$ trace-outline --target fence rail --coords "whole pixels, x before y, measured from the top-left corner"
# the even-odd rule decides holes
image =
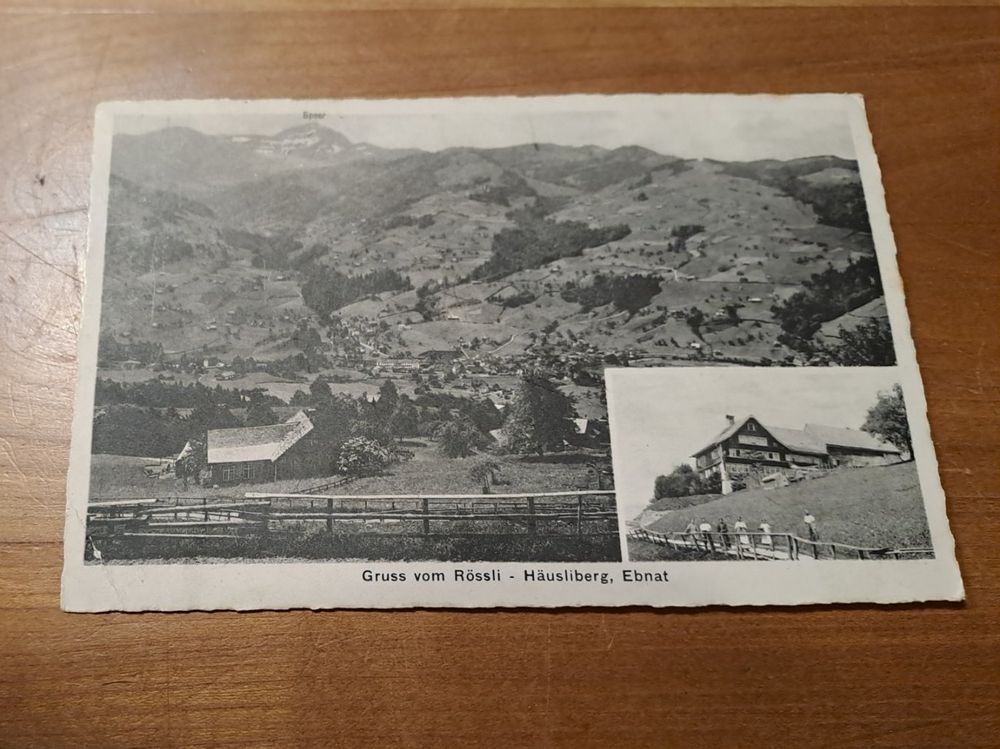
[[[881,559],[924,558],[933,556],[933,549],[925,547],[895,549],[888,547],[864,547],[833,541],[805,539],[790,533],[773,532],[769,533],[745,531],[723,533],[714,531],[678,532],[660,533],[641,528],[635,528],[628,531],[629,538],[669,547],[730,556],[740,559],[762,561],[785,560],[814,560],[857,559],[862,560]]]
[[[302,532],[311,524],[324,524],[327,533],[348,532],[354,535],[388,535],[437,537],[460,536],[617,536],[617,517],[612,490],[580,490],[563,492],[464,494],[350,495],[248,492],[241,498],[199,497],[173,497],[114,499],[94,498],[88,507],[88,534],[93,538],[125,537],[229,539],[285,532]]]

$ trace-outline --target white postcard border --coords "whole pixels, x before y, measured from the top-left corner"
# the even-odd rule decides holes
[[[881,179],[861,95],[809,94],[777,97],[709,94],[721,105],[732,99],[766,98],[787,103],[841,99],[848,112],[871,224],[910,422],[918,471],[936,558],[900,561],[839,561],[831,564],[695,562],[555,563],[347,562],[343,561],[86,565],[84,561],[93,407],[96,376],[112,134],[115,116],[191,112],[231,114],[251,108],[256,113],[299,111],[370,113],[458,111],[506,111],[513,105],[535,112],[554,111],[641,110],[664,105],[664,95],[513,97],[402,100],[109,102],[98,106],[95,120],[89,239],[71,451],[67,485],[62,606],[67,611],[102,611],[329,608],[644,606],[787,605],[852,602],[889,603],[964,599],[964,592],[954,553],[926,410]],[[613,582],[525,582],[524,575],[529,573],[608,574]],[[664,571],[669,582],[625,582],[628,572]],[[453,579],[457,570],[497,574],[498,581],[461,582]],[[406,573],[406,582],[367,582],[364,573]],[[417,582],[412,578],[420,572],[444,572],[445,581]],[[627,518],[619,517],[624,560]]]

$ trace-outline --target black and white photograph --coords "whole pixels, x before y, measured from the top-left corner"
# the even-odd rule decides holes
[[[628,513],[628,558],[633,561],[794,561],[927,559],[934,556],[903,391],[896,368],[857,368],[846,371],[816,369],[778,375],[752,370],[615,371],[609,377],[617,467],[621,476],[619,502]]]
[[[671,519],[632,524],[670,503],[651,482],[691,455],[668,456],[636,495],[633,448],[623,446],[609,420],[605,372],[682,372],[693,383],[707,371],[766,373],[884,371],[889,378],[910,341],[893,336],[906,317],[885,222],[873,227],[863,156],[870,147],[859,98],[821,95],[797,97],[743,96],[563,97],[393,101],[113,103],[98,111],[92,237],[73,473],[87,489],[77,506],[85,525],[77,544],[84,568],[313,563],[622,563],[641,532],[672,538]],[[749,403],[708,413],[683,436],[685,451],[727,449],[729,436],[709,445],[711,435],[749,425],[801,433],[769,470],[742,473],[737,460],[697,467],[689,496],[735,498],[742,492],[795,493],[812,478],[864,458],[901,465],[886,469],[902,486],[913,467],[902,447],[855,422],[755,409]],[[806,529],[781,513],[746,514],[746,535],[774,531],[750,558],[825,558],[855,546],[872,557],[930,547],[926,527],[913,518],[912,536],[865,535],[819,500]],[[730,538],[739,518],[708,507],[713,530],[685,544],[644,541],[653,557],[744,558]],[[637,411],[624,432],[659,435],[663,423]],[[666,384],[653,400],[669,409],[678,398]]]
[[[845,118],[827,122],[823,108],[787,121],[750,110],[736,132],[745,142],[733,155],[696,141],[705,134],[675,127],[684,110],[630,132],[619,113],[515,115],[324,117],[300,110],[264,116],[121,117],[112,144],[91,484],[91,545],[103,560],[232,556],[263,557],[615,560],[619,552],[603,379],[605,366],[893,364],[894,353],[864,199]]]

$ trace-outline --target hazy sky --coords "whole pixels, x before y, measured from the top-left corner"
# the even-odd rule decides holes
[[[767,368],[713,367],[709,368],[606,369],[615,481],[618,502],[626,519],[636,516],[652,498],[653,484],[657,475],[666,474],[689,458],[726,427],[726,413],[739,418],[752,414],[766,425],[800,429],[808,422],[857,429],[863,424],[869,407],[875,403],[878,392],[890,389],[900,378],[894,367],[810,368]]]
[[[726,96],[645,97],[624,100],[613,108],[592,98],[568,98],[561,111],[529,104],[533,99],[459,100],[444,106],[431,100],[342,104],[334,102],[309,104],[309,110],[327,113],[321,124],[336,129],[353,141],[389,147],[437,150],[454,146],[496,147],[535,142],[576,146],[595,145],[612,148],[624,145],[642,145],[664,154],[690,158],[714,158],[726,160],[780,159],[829,154],[855,159],[845,99],[832,96],[798,97]],[[273,102],[265,106],[239,103],[214,104],[215,111],[191,115],[192,105],[168,107],[172,113],[116,115],[116,132],[140,133],[171,126],[184,126],[215,134],[271,134],[304,123],[301,105],[283,104],[277,108]]]

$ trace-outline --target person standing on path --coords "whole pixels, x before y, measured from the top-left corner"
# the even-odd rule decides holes
[[[773,539],[771,535],[772,530],[771,525],[765,518],[759,525],[759,529],[762,533],[761,542],[762,546],[773,548]]]
[[[746,547],[750,545],[749,535],[747,534],[748,528],[747,523],[743,520],[742,516],[739,516],[734,524],[734,530],[738,535],[737,541],[739,545]]]
[[[723,547],[728,550],[730,545],[728,536],[729,530],[728,526],[724,519],[725,518],[720,518],[716,527],[717,532],[722,535],[721,536],[720,540]]]
[[[810,541],[818,541],[819,539],[815,525],[816,523],[816,519],[808,509],[804,516],[803,521],[806,525],[808,529],[808,533]]]
[[[698,529],[693,519],[690,520],[685,529],[685,539],[693,545],[696,545],[697,540],[696,533]]]
[[[706,550],[712,549],[714,550],[711,537],[712,527],[708,521],[702,519],[699,525],[699,529],[701,533],[703,541],[704,541]]]

